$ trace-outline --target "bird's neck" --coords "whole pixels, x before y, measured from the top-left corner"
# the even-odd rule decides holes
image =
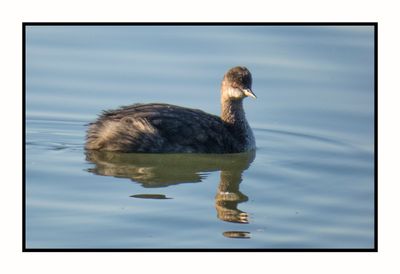
[[[221,118],[227,128],[232,134],[239,143],[244,146],[243,149],[245,151],[255,149],[255,141],[254,136],[250,127],[246,119],[245,114],[243,107],[243,100],[231,100],[227,98],[221,97]]]
[[[245,114],[243,108],[243,100],[231,100],[226,98],[222,98],[221,101],[221,119],[228,125],[241,128],[242,127],[243,127],[246,122]]]

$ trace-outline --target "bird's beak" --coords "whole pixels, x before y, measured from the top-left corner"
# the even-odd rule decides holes
[[[251,97],[255,99],[257,98],[255,94],[253,93],[251,89],[243,89],[244,94],[248,97]]]

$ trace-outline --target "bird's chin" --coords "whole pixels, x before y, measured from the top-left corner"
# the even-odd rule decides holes
[[[241,89],[230,87],[228,90],[228,95],[231,100],[239,100],[244,98],[245,96],[243,95],[245,95]]]

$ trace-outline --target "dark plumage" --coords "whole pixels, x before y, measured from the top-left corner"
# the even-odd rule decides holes
[[[148,152],[203,153],[230,153],[247,151],[255,148],[254,137],[244,115],[242,100],[247,96],[255,97],[251,90],[252,81],[250,72],[245,67],[235,67],[227,72],[222,82],[221,91],[221,97],[222,113],[220,117],[206,113],[200,110],[165,104],[138,104],[122,107],[116,110],[106,111],[94,122],[90,124],[87,133],[86,149],[128,152]]]

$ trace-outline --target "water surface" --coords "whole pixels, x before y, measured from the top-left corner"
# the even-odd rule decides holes
[[[26,247],[31,248],[373,248],[374,239],[374,99],[373,28],[366,26],[352,27],[246,26],[28,26],[26,32]],[[83,145],[87,123],[94,120],[102,110],[139,102],[163,102],[201,109],[219,115],[219,85],[225,70],[237,65],[247,66],[253,74],[253,89],[259,99],[246,99],[245,110],[257,142],[257,152],[226,155],[176,154],[169,155],[129,154],[85,151]]]

